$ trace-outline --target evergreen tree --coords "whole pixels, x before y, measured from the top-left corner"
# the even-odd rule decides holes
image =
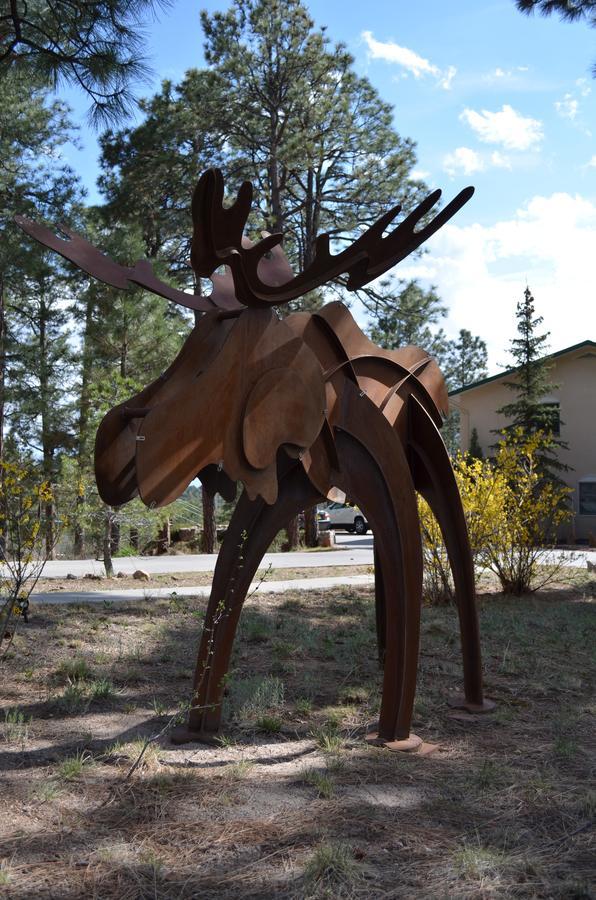
[[[538,10],[542,15],[549,16],[556,12],[564,22],[585,22],[592,28],[596,27],[596,0],[516,0],[517,9],[529,15]],[[591,71],[596,78],[596,63]]]
[[[165,275],[172,277],[183,286],[193,286],[193,273],[189,266],[192,231],[191,200],[193,191],[199,176],[204,169],[222,162],[220,138],[213,130],[217,112],[209,109],[218,96],[211,72],[194,72],[189,74],[179,87],[165,80],[160,92],[151,99],[141,101],[139,107],[145,118],[138,126],[118,131],[108,131],[100,138],[102,175],[99,180],[99,186],[107,201],[103,214],[106,221],[135,226],[142,239],[145,256],[161,265]]]
[[[11,71],[2,78],[2,103],[0,107],[0,299],[0,464],[9,450],[12,457],[30,458],[32,465],[39,464],[45,478],[54,484],[62,453],[69,445],[69,409],[62,388],[68,390],[70,350],[67,339],[65,306],[67,288],[60,262],[25,237],[12,220],[19,213],[68,221],[71,208],[78,198],[78,186],[71,170],[60,163],[60,147],[69,137],[69,125],[64,105],[48,102],[48,91],[21,72]],[[54,513],[50,502],[45,508],[47,547],[53,548],[52,526]]]
[[[444,363],[444,372],[449,390],[460,390],[487,376],[487,349],[486,342],[466,329],[461,329],[457,339],[449,342]]]
[[[26,454],[31,453],[41,459],[42,478],[55,488],[59,475],[62,452],[72,450],[72,405],[70,391],[72,387],[74,356],[69,340],[67,304],[67,283],[52,268],[50,263],[22,281],[18,294],[10,296],[7,310],[14,338],[18,345],[18,352],[14,352],[8,366],[8,378],[10,389],[10,403],[7,420],[16,445]],[[55,541],[53,526],[55,515],[53,496],[45,505],[45,533],[47,557],[52,558]]]
[[[43,251],[26,238],[13,222],[13,216],[18,213],[36,216],[68,218],[67,211],[77,198],[77,183],[70,168],[57,163],[61,145],[69,138],[70,129],[64,105],[57,103],[48,103],[47,91],[29,78],[17,73],[12,73],[2,80],[2,102],[0,106],[0,253],[0,462],[3,457],[4,449],[6,405],[10,395],[7,369],[10,359],[21,351],[11,328],[9,304],[11,296],[19,297],[21,290],[27,290],[26,281],[48,265],[55,267],[57,263],[43,263]]]
[[[227,174],[231,179],[250,178],[255,184],[259,213],[253,217],[254,228],[285,233],[284,247],[294,268],[302,270],[312,262],[317,235],[327,231],[339,241],[342,234],[353,238],[355,230],[370,223],[400,200],[415,206],[425,187],[409,177],[416,160],[413,142],[399,137],[392,124],[393,109],[383,101],[368,80],[353,72],[353,59],[342,44],[331,46],[323,29],[317,29],[302,0],[236,0],[226,13],[202,14],[201,20],[205,34],[205,54],[221,97],[216,119],[228,149]],[[320,304],[319,293],[313,301]]]
[[[152,294],[137,290],[121,292],[90,278],[77,295],[74,314],[81,327],[80,369],[78,382],[75,436],[75,473],[70,467],[65,470],[65,479],[74,477],[80,488],[77,493],[74,523],[74,555],[83,555],[86,532],[98,535],[98,522],[104,532],[102,543],[105,549],[117,551],[120,520],[132,521],[138,518],[138,509],[128,508],[126,514],[119,514],[101,504],[95,490],[92,474],[94,437],[99,423],[108,410],[147,385],[164,370],[164,364],[174,358],[189,330],[188,323],[179,308]],[[87,230],[93,243],[102,247],[111,258],[124,263],[143,255],[143,237],[132,227],[106,226],[103,209],[90,209],[87,215]]]
[[[88,95],[92,103],[90,114],[93,121],[100,123],[127,114],[132,108],[131,84],[147,76],[148,69],[143,59],[143,23],[158,7],[167,5],[167,0],[57,0],[48,3],[37,0],[11,0],[0,13],[0,81],[16,72],[47,87],[55,87],[61,80],[73,85]]]
[[[469,457],[482,460],[484,456],[480,443],[477,429],[474,425],[471,432],[468,453]]]
[[[415,345],[425,350],[442,364],[448,348],[447,338],[442,328],[435,329],[431,328],[446,316],[447,310],[438,296],[434,287],[426,291],[414,280],[397,282],[398,288],[395,292],[390,291],[391,281],[384,286],[382,298],[377,300],[373,326],[370,331],[371,339],[386,349],[395,349],[408,345]]]
[[[487,376],[487,350],[486,343],[480,337],[472,335],[470,331],[461,328],[457,339],[448,341],[442,361],[442,366],[448,390],[451,391],[460,390]],[[451,408],[443,426],[442,435],[449,452],[454,456],[460,449],[460,413],[456,404],[451,404]]]
[[[167,80],[163,83],[161,92],[150,100],[140,103],[146,119],[136,128],[106,133],[102,139],[102,176],[99,183],[108,201],[103,213],[105,218],[135,228],[142,238],[145,256],[157,262],[155,267],[184,287],[194,287],[195,293],[201,293],[201,285],[188,265],[192,233],[191,198],[198,177],[202,170],[219,162],[221,137],[214,127],[219,95],[210,72],[194,72],[188,74],[182,85],[175,88]],[[203,492],[203,552],[215,552],[217,535],[214,498]]]
[[[507,440],[524,442],[538,434],[542,436],[537,458],[545,476],[569,468],[558,459],[557,451],[568,446],[558,438],[559,424],[559,409],[543,399],[557,387],[550,380],[549,374],[552,367],[545,358],[548,345],[549,333],[536,334],[544,319],[536,315],[534,298],[527,286],[522,300],[517,305],[516,312],[518,336],[511,341],[511,354],[515,363],[514,378],[503,382],[516,398],[496,411],[509,421],[502,431]]]

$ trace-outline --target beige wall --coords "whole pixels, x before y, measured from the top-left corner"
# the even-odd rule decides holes
[[[563,480],[574,490],[573,501],[575,513],[575,538],[586,540],[591,533],[596,538],[596,516],[579,516],[578,511],[578,483],[583,479],[596,479],[596,348],[583,347],[555,359],[549,378],[559,387],[543,399],[560,402],[561,439],[569,444],[569,450],[560,450],[559,459],[572,468],[570,472],[561,473]],[[502,416],[498,416],[495,410],[515,400],[515,394],[502,383],[512,377],[503,377],[463,392],[451,398],[452,407],[460,410],[461,432],[460,442],[462,450],[468,450],[472,428],[476,427],[484,454],[489,456],[491,447],[499,437],[492,432],[506,424]]]

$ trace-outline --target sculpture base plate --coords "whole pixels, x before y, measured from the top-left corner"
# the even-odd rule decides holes
[[[170,733],[170,740],[172,744],[180,745],[188,743],[197,742],[212,745],[218,745],[218,735],[212,732],[196,731],[191,730],[187,725],[182,725],[173,729]]]
[[[451,708],[465,711],[472,715],[481,715],[493,712],[496,708],[496,703],[488,698],[485,698],[482,704],[479,704],[468,701],[463,695],[454,695],[447,700],[448,704]]]
[[[389,741],[379,736],[378,732],[372,731],[367,734],[365,738],[366,742],[373,745],[383,747],[393,752],[410,753],[417,753],[423,746],[423,742],[421,738],[416,735],[411,733],[408,738],[400,740]]]

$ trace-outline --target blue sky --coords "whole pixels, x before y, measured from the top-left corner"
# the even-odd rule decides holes
[[[317,25],[325,25],[331,41],[343,41],[355,58],[356,71],[367,75],[385,100],[394,105],[396,130],[417,141],[418,171],[431,187],[441,187],[448,199],[468,183],[476,186],[476,195],[454,220],[428,242],[428,253],[418,260],[402,262],[395,274],[434,284],[450,311],[445,328],[451,336],[466,327],[488,342],[491,373],[509,361],[507,349],[515,328],[514,309],[529,282],[553,350],[596,336],[596,151],[595,141],[596,81],[590,75],[596,56],[595,31],[582,24],[562,23],[557,17],[523,16],[509,0],[419,0],[414,4],[400,0],[370,0],[366,3],[313,0],[307,4]],[[155,75],[153,83],[140,89],[141,94],[152,94],[163,78],[180,79],[187,68],[203,65],[199,9],[224,10],[228,3],[173,0],[172,9],[148,27],[148,46]],[[96,199],[97,151],[94,134],[82,127],[83,151],[70,150],[69,160],[84,181],[91,200]],[[68,98],[82,124],[85,101],[69,92]]]

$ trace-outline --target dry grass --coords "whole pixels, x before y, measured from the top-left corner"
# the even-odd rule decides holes
[[[362,734],[377,712],[378,688],[372,592],[351,589],[253,597],[244,612],[226,700],[225,729],[218,746],[174,748],[164,740],[152,746],[131,781],[123,780],[145,736],[157,733],[188,694],[204,602],[146,601],[119,607],[35,607],[3,672],[0,748],[3,808],[0,851],[0,889],[8,898],[261,898],[278,897],[439,898],[590,898],[596,796],[588,791],[594,763],[589,742],[595,724],[592,688],[595,579],[520,601],[485,594],[481,609],[487,692],[499,702],[496,714],[471,722],[452,717],[445,700],[460,687],[457,622],[453,609],[424,609],[420,682],[414,731],[441,748],[429,757],[404,757],[364,744]],[[266,719],[279,721],[279,731],[262,730]],[[63,699],[75,685],[78,703]],[[104,679],[114,690],[93,690]]]

